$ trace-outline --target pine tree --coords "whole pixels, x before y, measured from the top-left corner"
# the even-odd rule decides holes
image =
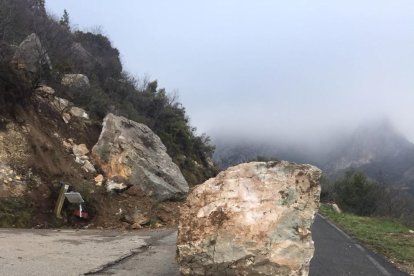
[[[31,2],[30,0],[32,10],[37,11],[39,11],[43,13],[46,13],[45,4],[45,0],[32,0]]]
[[[70,25],[70,20],[69,15],[66,9],[65,9],[63,14],[61,18],[59,23],[63,26],[68,28],[68,29],[70,28],[69,23]]]
[[[45,0],[36,0],[36,7],[40,10],[45,10]]]

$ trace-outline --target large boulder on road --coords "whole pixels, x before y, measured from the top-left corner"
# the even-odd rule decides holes
[[[189,187],[180,170],[167,153],[167,150],[159,137],[149,128],[145,125],[109,113],[104,120],[102,132],[98,141],[91,151],[96,165],[100,166],[108,180],[115,179],[117,183],[121,178],[126,184],[139,186],[146,194],[151,195],[160,201],[171,199],[181,199],[188,193]]]
[[[179,231],[177,243],[177,257],[182,275],[308,275],[310,261],[313,256],[314,248],[310,228],[319,206],[320,189],[319,180],[322,172],[316,167],[309,165],[299,165],[284,161],[276,162],[258,162],[243,164],[230,168],[192,190],[180,211]]]

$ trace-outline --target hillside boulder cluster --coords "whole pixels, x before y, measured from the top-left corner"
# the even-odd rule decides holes
[[[84,174],[89,175],[94,181],[97,187],[104,186],[108,192],[113,193],[127,190],[136,191],[127,194],[135,195],[143,192],[146,197],[152,198],[157,202],[182,199],[188,193],[189,187],[178,166],[173,162],[160,138],[147,126],[110,113],[104,118],[101,133],[98,140],[94,146],[78,143],[75,138],[71,137],[71,132],[86,131],[79,129],[79,125],[86,126],[92,124],[89,115],[86,110],[76,106],[70,101],[64,98],[58,97],[55,89],[43,83],[35,88],[31,96],[38,110],[45,118],[57,115],[70,132],[58,132],[50,133],[47,139],[60,141],[62,147]],[[35,81],[34,76],[42,70],[51,70],[51,62],[37,35],[32,33],[15,49],[15,53],[11,63],[15,69],[25,76],[29,77],[27,81]],[[29,182],[33,181],[33,176],[20,175],[8,165],[13,156],[6,151],[0,151],[0,197],[24,196]],[[0,134],[0,142],[8,143],[12,142],[20,149],[13,151],[22,155],[20,165],[24,166],[25,159],[30,157],[22,154],[28,154],[29,142],[25,135],[33,135],[33,131],[39,131],[34,127],[22,127],[9,122],[4,137]],[[82,74],[63,74],[60,85],[73,89],[80,89],[85,92],[90,86],[88,77]],[[119,215],[120,220],[131,224],[136,228],[143,224],[148,224],[149,220],[140,210],[128,212],[126,206],[120,209]],[[50,143],[46,146],[40,146],[41,151],[51,151],[53,147]],[[25,119],[20,119],[23,124]],[[40,184],[40,179],[36,178]]]
[[[124,189],[135,184],[145,192],[160,201],[183,198],[189,190],[189,186],[180,171],[177,165],[173,163],[171,157],[167,154],[167,150],[161,140],[151,129],[144,125],[109,113],[104,120],[102,132],[98,141],[92,150],[93,163],[89,157],[90,151],[85,144],[75,145],[73,140],[63,141],[65,147],[73,153],[76,163],[80,164],[85,171],[94,174],[98,173],[94,165],[95,163],[104,173],[96,176],[96,181],[99,186],[107,179],[108,191],[115,189]],[[24,40],[18,48],[12,62],[16,65],[17,69],[32,73],[36,73],[39,67],[45,64],[50,65],[50,60],[36,34],[32,34]],[[67,100],[55,96],[55,89],[42,84],[35,91],[41,99],[47,101],[51,108],[62,114],[62,118],[65,123],[69,123],[72,117],[84,119],[89,119],[87,112],[81,108],[75,106]],[[88,77],[82,74],[65,74],[62,79],[62,85],[73,88],[86,89],[90,86]]]

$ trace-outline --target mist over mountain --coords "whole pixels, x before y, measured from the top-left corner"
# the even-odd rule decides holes
[[[303,141],[301,144],[300,139],[295,140],[271,139],[237,139],[233,137],[216,137],[214,141],[216,145],[215,159],[221,167],[227,167],[239,163],[260,158],[280,159],[303,163],[310,163],[319,166],[328,176],[337,177],[347,169],[352,168],[363,171],[371,178],[382,184],[391,185],[397,188],[414,190],[414,145],[401,133],[395,127],[388,119],[383,119],[363,124],[349,132],[327,136],[311,142],[306,141],[306,137],[302,137]]]

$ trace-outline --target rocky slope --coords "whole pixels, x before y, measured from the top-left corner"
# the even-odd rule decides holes
[[[161,139],[174,163],[178,165],[189,185],[198,184],[215,175],[218,171],[211,159],[214,149],[207,136],[197,134],[195,128],[191,126],[185,108],[166,89],[158,87],[157,81],[133,76],[124,70],[120,57],[120,53],[112,44],[109,38],[100,33],[72,31],[69,24],[62,24],[45,10],[45,1],[25,0],[0,0],[0,88],[4,82],[5,91],[0,92],[0,107],[4,108],[14,102],[22,102],[29,98],[26,92],[31,91],[39,85],[46,84],[54,88],[58,97],[68,100],[86,111],[92,120],[102,121],[109,112],[146,125]],[[11,60],[14,68],[26,69],[25,77],[29,78],[28,87],[20,87],[23,82],[10,73],[10,64]],[[13,113],[14,106],[10,106],[8,112]]]
[[[61,226],[120,227],[130,227],[139,228],[152,225],[158,226],[176,224],[177,202],[162,202],[146,193],[139,187],[126,186],[123,190],[115,192],[108,188],[112,182],[107,179],[105,172],[90,156],[90,150],[97,141],[101,130],[101,125],[81,116],[70,115],[70,120],[63,116],[59,109],[55,109],[56,96],[45,98],[36,92],[31,99],[32,105],[25,106],[18,112],[19,123],[12,118],[2,117],[4,129],[0,133],[0,226],[9,227],[56,227]],[[56,219],[53,213],[61,183],[70,184],[70,190],[80,192],[85,200],[84,208],[89,214],[89,220],[77,219],[72,213],[78,206],[69,204],[66,200],[63,210],[63,220]],[[179,180],[184,180],[181,174]]]
[[[24,0],[6,0],[0,2],[0,227],[48,227],[56,226],[120,227],[135,228],[176,224],[179,202],[191,186],[202,182],[218,173],[211,157],[214,149],[206,135],[199,136],[190,124],[184,107],[163,89],[159,88],[156,80],[138,81],[123,70],[119,52],[106,36],[98,33],[71,31],[69,24],[62,24],[46,12],[44,1]],[[56,219],[53,211],[62,183],[71,185],[69,191],[80,192],[85,200],[84,208],[89,215],[88,220],[77,218],[73,215],[78,206],[65,203],[63,210],[63,220]],[[112,129],[104,128],[103,119],[110,113],[114,114],[120,124]]]
[[[37,36],[33,33],[17,49],[11,63],[10,72],[16,75],[21,82],[27,82],[24,101],[13,102],[10,110],[3,109],[0,113],[0,227],[47,227],[70,226],[141,228],[147,226],[158,226],[175,224],[180,203],[169,199],[179,200],[188,192],[188,185],[177,165],[173,162],[160,138],[146,126],[112,114],[107,116],[104,123],[91,119],[87,111],[76,106],[70,101],[57,95],[59,91],[45,84],[30,89],[38,66],[38,59],[33,59],[30,53],[35,54],[42,46]],[[66,201],[63,207],[63,219],[57,219],[53,212],[62,183],[70,185],[69,191],[80,192],[85,201],[84,208],[90,217],[86,219],[76,217],[74,212],[79,207]],[[80,74],[63,75],[62,85],[80,87],[87,90],[89,86],[88,77]],[[50,61],[46,55],[43,60]],[[8,89],[5,85],[2,89]]]

